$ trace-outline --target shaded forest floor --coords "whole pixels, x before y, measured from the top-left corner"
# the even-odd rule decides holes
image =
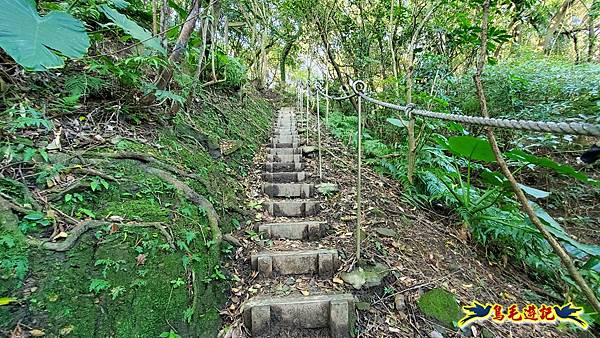
[[[515,303],[520,305],[562,302],[551,297],[538,283],[527,276],[526,272],[510,263],[488,260],[485,250],[472,242],[466,229],[458,227],[452,217],[414,208],[405,200],[400,182],[375,173],[368,167],[363,169],[363,259],[365,263],[382,264],[390,271],[380,285],[364,290],[356,290],[341,279],[339,273],[330,280],[323,281],[316,277],[281,277],[262,279],[249,269],[250,253],[266,249],[271,250],[281,248],[291,249],[301,246],[293,241],[264,240],[255,230],[259,223],[273,221],[259,206],[266,200],[261,192],[261,174],[267,151],[264,146],[255,156],[253,169],[246,180],[247,206],[255,209],[254,221],[241,226],[234,234],[244,244],[236,251],[234,259],[226,264],[239,281],[233,285],[227,306],[222,312],[225,322],[234,329],[228,332],[230,337],[242,337],[247,335],[240,318],[243,301],[257,295],[303,295],[333,292],[349,292],[356,295],[359,302],[356,332],[359,337],[430,337],[433,330],[447,337],[471,336],[476,337],[578,337],[593,336],[591,332],[576,332],[565,326],[498,324],[489,321],[474,324],[465,330],[445,327],[437,320],[423,313],[418,305],[419,298],[429,290],[440,288],[452,292],[462,307],[476,300],[484,303],[499,303],[505,306]],[[323,129],[323,182],[337,183],[341,191],[329,196],[321,197],[322,209],[316,220],[327,220],[331,229],[329,235],[313,245],[317,247],[336,248],[340,253],[343,271],[350,271],[356,263],[354,233],[356,221],[356,154]],[[315,155],[308,159],[307,173],[313,175],[307,181],[318,183],[318,161]],[[316,143],[316,136],[311,135],[311,144]]]

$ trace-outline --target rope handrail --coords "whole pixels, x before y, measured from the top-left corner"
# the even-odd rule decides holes
[[[352,98],[357,96],[357,94],[355,93],[343,96],[335,97],[329,95],[323,92],[322,88],[316,84],[315,83],[315,88],[320,94],[329,99],[337,101],[340,101]]]
[[[600,136],[600,124],[594,124],[582,122],[554,122],[493,118],[489,118],[456,114],[443,113],[420,109],[416,109],[414,104],[400,105],[390,103],[373,98],[365,94],[366,84],[362,81],[358,80],[351,83],[353,94],[339,97],[332,97],[323,93],[321,89],[316,85],[314,86],[321,94],[330,99],[339,101],[357,96],[377,105],[399,111],[404,111],[406,115],[411,114],[418,116],[456,122],[499,128],[508,128],[513,129],[576,135],[596,136]]]

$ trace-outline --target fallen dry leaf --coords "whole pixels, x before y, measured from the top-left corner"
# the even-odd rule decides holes
[[[146,256],[145,254],[139,254],[136,258],[136,266],[140,266],[145,264]]]
[[[334,277],[332,281],[335,283],[340,284],[344,284],[344,282],[341,278],[335,277]]]
[[[31,336],[36,337],[40,337],[45,335],[44,331],[38,329],[34,329],[30,331]]]

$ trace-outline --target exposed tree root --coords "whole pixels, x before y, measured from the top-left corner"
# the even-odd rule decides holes
[[[142,167],[147,173],[155,175],[174,186],[178,190],[184,194],[187,199],[201,206],[205,209],[212,235],[213,240],[215,241],[217,245],[220,245],[223,237],[219,225],[219,220],[218,215],[212,203],[202,196],[197,193],[186,184],[177,179],[164,170],[144,165]]]
[[[30,245],[37,246],[47,250],[62,252],[67,251],[72,248],[83,234],[89,230],[100,227],[114,224],[114,222],[92,220],[88,220],[79,223],[77,226],[70,231],[68,236],[63,242],[50,242],[32,238],[28,238],[27,240]],[[168,232],[163,224],[159,222],[150,222],[148,223],[118,223],[122,225],[140,227],[153,227],[160,231],[165,237],[171,248],[175,249],[172,236]]]
[[[171,184],[189,200],[205,209],[209,223],[213,239],[217,245],[221,244],[223,236],[219,226],[219,217],[212,203],[196,192],[186,184],[173,176],[169,172],[185,177],[200,181],[206,187],[210,186],[205,180],[197,175],[187,173],[170,165],[164,163],[149,155],[140,153],[128,152],[121,152],[117,153],[112,153],[90,154],[99,157],[119,159],[127,159],[136,160],[144,164],[140,166],[147,173],[152,174]],[[157,167],[152,167],[145,164],[151,164]]]
[[[136,160],[143,163],[150,164],[154,165],[172,173],[176,174],[180,176],[192,179],[197,180],[205,186],[208,187],[209,185],[207,181],[202,177],[198,175],[188,173],[182,170],[171,165],[165,163],[157,159],[152,156],[146,154],[131,152],[119,152],[117,153],[109,153],[89,154],[89,156],[93,156],[106,158],[123,159],[127,159]]]

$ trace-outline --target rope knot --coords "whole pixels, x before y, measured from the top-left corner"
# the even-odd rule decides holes
[[[405,107],[405,114],[409,117],[413,116],[412,115],[412,112],[416,106],[416,105],[412,103],[408,103]]]

